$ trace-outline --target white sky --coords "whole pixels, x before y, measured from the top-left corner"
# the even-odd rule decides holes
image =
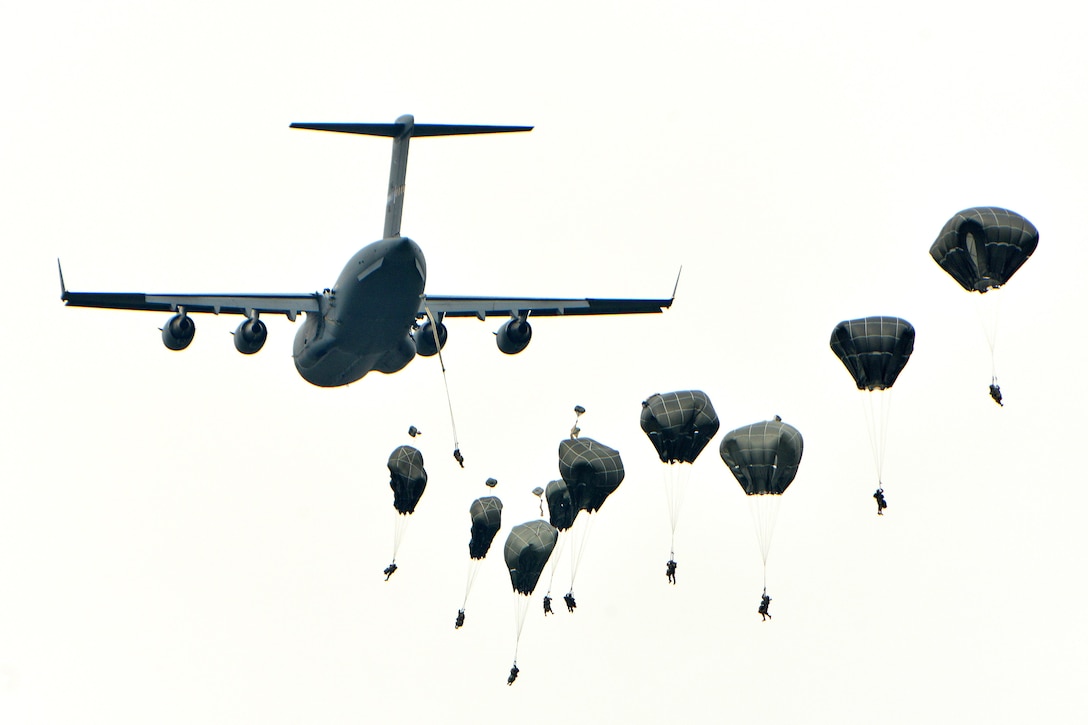
[[[1084,491],[1083,280],[1088,179],[1088,49],[1069,3],[948,2],[876,7],[876,3],[510,2],[61,2],[9,5],[0,32],[0,178],[3,304],[8,313],[0,397],[0,723],[695,722],[866,723],[1067,721],[1085,708]],[[403,226],[428,255],[430,293],[666,297],[684,264],[678,299],[666,315],[618,320],[540,320],[528,351],[509,359],[491,341],[498,322],[452,321],[445,354],[466,470],[457,469],[437,359],[331,391],[305,384],[289,360],[295,324],[272,318],[267,348],[250,359],[233,351],[234,318],[201,317],[191,349],[171,354],[159,342],[164,315],[65,309],[58,299],[57,256],[71,289],[158,292],[308,292],[330,286],[353,251],[380,236],[390,148],[386,140],[288,131],[290,121],[391,121],[406,112],[422,123],[535,124],[532,134],[414,141]],[[712,444],[695,465],[677,539],[678,587],[665,583],[669,533],[659,462],[638,426],[639,402],[652,393],[691,388],[710,394],[725,431],[779,414],[805,435],[805,459],[783,503],[769,562],[772,623],[756,615],[763,573],[747,505]],[[520,680],[504,685],[514,648],[513,600],[500,549],[510,526],[537,517],[532,488],[557,477],[556,450],[578,403],[584,433],[621,451],[628,476],[597,519],[575,587],[580,609],[544,620],[535,597],[519,649]],[[1042,232],[1038,251],[1003,291],[997,364],[1007,406],[1000,410],[986,395],[991,363],[970,296],[932,262],[927,250],[948,216],[971,205],[1002,205],[1026,215]],[[874,476],[857,391],[827,343],[837,321],[874,314],[901,315],[918,328],[916,352],[897,384],[885,470],[888,516],[874,516]],[[394,521],[385,458],[415,424],[431,478],[387,584]],[[451,626],[464,592],[470,505],[492,475],[504,502],[504,527],[469,599],[465,629]]]

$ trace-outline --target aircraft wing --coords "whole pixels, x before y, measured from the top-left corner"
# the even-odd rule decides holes
[[[150,311],[177,312],[182,307],[187,313],[206,312],[216,314],[230,314],[249,315],[253,311],[270,314],[284,314],[293,321],[300,312],[318,312],[320,295],[316,293],[307,295],[246,294],[238,295],[212,294],[169,294],[70,292],[66,290],[62,294],[62,298],[67,306]]]
[[[426,295],[421,301],[418,317],[425,317],[428,309],[432,315],[448,317],[476,317],[483,320],[489,315],[520,316],[533,316],[606,315],[658,313],[671,306],[673,299],[542,298],[444,296]]]
[[[61,272],[61,298],[67,306],[149,311],[176,312],[182,307],[187,313],[204,312],[216,314],[236,314],[249,316],[253,312],[273,314],[284,314],[294,322],[299,312],[320,312],[321,298],[320,293],[304,294],[163,294],[93,292],[73,292],[66,289]]]

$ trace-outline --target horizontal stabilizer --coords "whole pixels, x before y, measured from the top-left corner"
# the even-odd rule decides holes
[[[479,134],[516,132],[532,131],[532,126],[459,125],[445,124],[364,123],[292,123],[290,128],[390,137],[395,138],[401,136],[410,127],[412,137]]]

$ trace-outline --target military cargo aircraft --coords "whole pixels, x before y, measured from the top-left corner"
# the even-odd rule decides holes
[[[192,313],[237,314],[245,317],[234,332],[234,345],[243,354],[254,354],[262,348],[269,333],[261,315],[282,314],[294,322],[301,311],[307,315],[295,338],[292,358],[301,377],[319,387],[335,387],[355,382],[374,370],[389,374],[404,368],[416,355],[435,356],[447,340],[444,318],[502,315],[507,318],[495,334],[500,351],[513,355],[525,349],[531,338],[530,316],[603,315],[662,312],[674,299],[569,299],[444,296],[426,294],[426,261],[418,244],[400,233],[409,142],[414,137],[531,131],[532,127],[416,124],[412,115],[404,115],[391,124],[326,123],[293,123],[291,128],[391,137],[393,145],[383,238],[362,248],[348,262],[332,287],[312,294],[165,294],[74,292],[66,289],[61,271],[62,300],[69,306],[168,312],[174,313],[162,329],[162,340],[169,350],[184,350],[192,341],[196,332]]]

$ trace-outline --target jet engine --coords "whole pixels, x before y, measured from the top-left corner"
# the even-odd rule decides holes
[[[185,349],[193,340],[195,333],[195,322],[182,310],[168,321],[161,331],[164,345],[171,350],[178,351]]]
[[[439,350],[443,348],[447,340],[447,328],[442,322],[438,322],[437,327],[438,346],[435,345],[435,328],[428,319],[415,331],[413,335],[416,345],[417,354],[428,357],[436,355]]]
[[[531,326],[523,316],[512,318],[503,324],[495,334],[498,348],[504,353],[510,355],[519,353],[525,349],[531,340],[532,332]]]
[[[234,331],[234,345],[240,353],[250,355],[260,351],[267,339],[267,326],[256,317],[245,319]]]

